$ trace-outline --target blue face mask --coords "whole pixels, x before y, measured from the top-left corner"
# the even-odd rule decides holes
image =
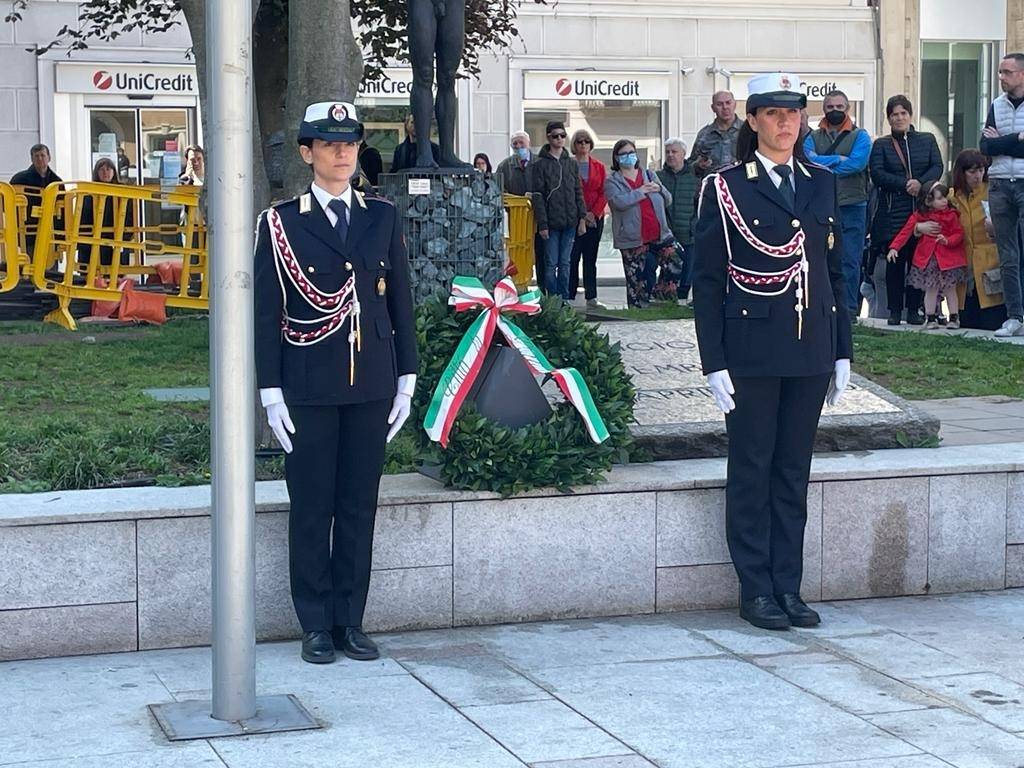
[[[521,161],[527,161],[530,157],[530,149],[525,147],[521,147],[514,150]]]
[[[631,153],[621,154],[618,157],[619,165],[626,168],[632,168],[636,166],[638,162],[638,158],[635,152]]]

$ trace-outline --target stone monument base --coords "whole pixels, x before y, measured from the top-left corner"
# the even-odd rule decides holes
[[[717,457],[727,455],[727,441],[724,417],[716,406],[701,372],[693,320],[675,320],[655,322],[609,322],[600,326],[614,342],[620,343],[623,362],[637,389],[636,423],[631,429],[638,443],[657,460]],[[939,420],[871,381],[854,374],[850,386],[837,406],[823,409],[815,444],[815,452],[838,452],[925,446],[938,442]]]
[[[499,180],[468,167],[459,169],[411,169],[395,174],[383,174],[380,178],[380,193],[395,204],[401,220],[408,254],[413,295],[417,303],[437,295],[448,296],[454,276],[476,276],[490,289],[501,278],[505,260],[504,231],[504,211]]]

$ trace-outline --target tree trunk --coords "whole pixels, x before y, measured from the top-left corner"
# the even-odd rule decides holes
[[[299,194],[310,182],[310,170],[295,150],[297,129],[307,105],[316,102],[334,100],[353,102],[362,76],[362,55],[353,33],[349,0],[289,0],[288,40],[301,41],[301,45],[288,45],[288,81],[285,115],[286,138],[285,143],[285,193],[289,195]]]
[[[207,125],[209,99],[207,75],[205,0],[179,0],[179,4],[187,22],[193,46],[192,50],[196,66],[200,97],[200,109],[204,136],[209,136]],[[254,93],[252,167],[254,210],[261,211],[270,203],[270,189],[263,154],[263,139],[259,126],[259,112]],[[273,445],[273,439],[258,394],[255,399],[256,447]],[[260,59],[253,58],[254,81],[259,79]],[[253,19],[258,9],[261,0],[253,0]],[[205,187],[200,199],[205,215]],[[208,258],[215,258],[215,254],[210,254]]]
[[[192,51],[196,66],[200,97],[200,107],[204,136],[208,136],[207,121],[209,100],[207,75],[208,71],[207,65],[205,4],[204,0],[179,0],[179,4],[187,22],[192,42]],[[270,190],[263,156],[262,137],[259,124],[259,110],[255,100],[255,88],[254,90],[252,172],[254,196],[254,210],[261,211],[270,203]],[[262,62],[253,58],[254,81],[261,77],[257,70]],[[253,17],[259,6],[261,0],[253,0]]]

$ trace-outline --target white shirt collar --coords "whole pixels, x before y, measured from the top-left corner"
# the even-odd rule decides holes
[[[327,212],[330,201],[334,199],[341,199],[346,205],[349,211],[351,211],[352,195],[352,188],[350,184],[338,197],[333,196],[314,182],[311,185],[311,190],[323,210]]]
[[[777,189],[782,184],[782,177],[774,171],[776,163],[755,149],[755,155],[767,172],[770,179]],[[795,180],[794,176],[795,172],[793,156],[791,155],[786,165],[790,167],[791,172],[790,177],[792,179],[791,184],[795,185]]]

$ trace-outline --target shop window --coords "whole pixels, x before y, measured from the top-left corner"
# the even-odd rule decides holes
[[[951,170],[953,161],[961,150],[978,146],[989,105],[993,97],[994,78],[993,43],[981,42],[944,42],[922,42],[921,89],[921,103],[917,107],[914,123],[918,130],[930,132],[936,137],[946,170]]]

